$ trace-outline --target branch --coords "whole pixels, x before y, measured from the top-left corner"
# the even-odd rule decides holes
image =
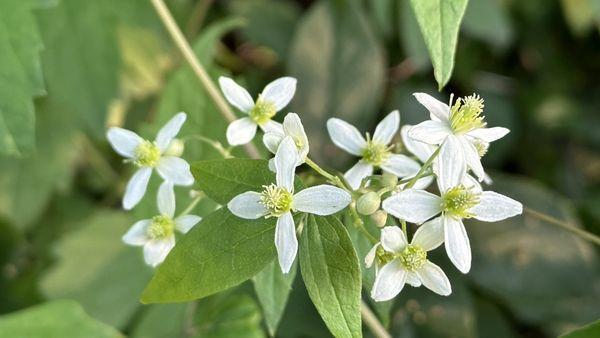
[[[361,299],[361,313],[363,322],[368,326],[372,333],[378,338],[391,338],[391,336],[384,327],[379,321],[375,315],[370,309],[368,305]]]
[[[600,245],[600,238],[594,234],[586,231],[568,222],[557,219],[551,216],[529,208],[525,207],[524,209],[524,213],[541,220],[562,227],[562,228],[571,232],[582,238],[591,242],[597,245]]]

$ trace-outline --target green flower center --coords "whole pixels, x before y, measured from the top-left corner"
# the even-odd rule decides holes
[[[264,190],[261,192],[260,201],[267,209],[272,217],[278,217],[290,211],[292,206],[293,197],[291,193],[284,188],[276,186],[275,183],[267,186],[263,186]]]
[[[391,146],[387,146],[378,142],[371,140],[369,135],[367,133],[367,143],[366,147],[362,150],[362,158],[368,163],[375,166],[379,166],[388,160],[391,155]]]
[[[442,210],[452,216],[459,218],[469,218],[473,216],[469,210],[480,202],[479,195],[462,185],[460,185],[445,192],[442,196]]]
[[[474,94],[464,98],[459,98],[452,107],[450,113],[450,119],[451,127],[455,133],[462,134],[478,128],[482,128],[486,126],[486,122],[484,122],[484,117],[482,114],[484,106],[484,101],[478,95]]]
[[[479,157],[483,157],[487,152],[489,147],[489,143],[476,139],[473,143],[474,146],[478,153]]]
[[[152,239],[156,240],[163,239],[172,235],[173,234],[175,225],[173,220],[169,217],[164,215],[159,215],[161,216],[156,216],[152,218],[151,224],[148,230],[148,236]]]
[[[412,244],[408,244],[400,253],[398,258],[406,270],[411,271],[415,271],[419,269],[423,266],[427,259],[427,252],[420,246]]]
[[[276,110],[275,106],[272,102],[263,100],[259,97],[257,101],[252,109],[249,113],[250,118],[259,125],[262,125],[267,122],[276,114]]]
[[[391,261],[395,258],[394,254],[390,252],[388,252],[380,245],[379,245],[376,250],[376,255],[377,263],[379,266],[383,266]]]
[[[145,140],[135,149],[135,157],[134,164],[140,167],[154,167],[158,164],[161,155],[160,150],[157,145],[149,141]]]

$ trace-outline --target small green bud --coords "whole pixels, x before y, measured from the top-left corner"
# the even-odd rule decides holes
[[[183,154],[185,147],[184,142],[179,139],[174,138],[170,143],[164,154],[164,155],[168,156],[172,156],[179,157]]]
[[[382,177],[381,182],[383,186],[388,187],[396,187],[396,186],[398,182],[398,177],[395,175],[390,173],[384,172],[382,175]]]
[[[372,191],[371,191],[364,194],[358,198],[357,203],[357,210],[360,214],[365,215],[370,215],[379,209],[380,204],[381,200],[378,194]]]
[[[370,216],[375,225],[380,228],[384,227],[386,225],[388,214],[383,210],[378,210]]]

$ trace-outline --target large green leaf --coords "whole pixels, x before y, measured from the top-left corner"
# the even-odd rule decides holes
[[[142,294],[142,302],[150,303],[180,302],[204,297],[242,283],[255,275],[274,259],[276,253],[273,241],[275,230],[275,219],[266,219],[248,220],[239,218],[231,214],[225,207],[206,217],[181,239],[158,270]]]
[[[594,338],[600,336],[600,320],[593,321],[594,322],[572,331],[560,336],[560,338]]]
[[[96,338],[116,338],[123,337],[118,331],[89,317],[77,303],[73,301],[62,300],[43,304],[4,316],[0,317],[0,336],[6,337],[49,338],[77,337]]]
[[[333,216],[323,217],[309,215],[301,237],[299,252],[302,276],[311,299],[332,334],[337,337],[362,337],[360,308],[361,304],[361,273],[357,256],[348,233],[342,223]]]
[[[430,55],[431,60],[434,68],[434,75],[440,89],[445,86],[451,76],[454,65],[454,60],[459,30],[460,24],[467,6],[468,0],[410,0]]]

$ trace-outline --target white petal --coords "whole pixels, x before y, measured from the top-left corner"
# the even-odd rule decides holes
[[[365,177],[372,175],[373,171],[373,166],[361,160],[358,162],[343,175],[348,184],[355,190],[359,188],[362,181]]]
[[[480,196],[480,200],[479,204],[469,210],[474,214],[475,218],[482,221],[490,222],[494,222],[518,215],[522,213],[522,204],[519,202],[508,197],[492,191],[485,191]]]
[[[482,188],[480,183],[474,177],[469,174],[466,174],[463,178],[461,184],[465,187],[476,193],[480,193],[482,192]]]
[[[445,237],[444,241],[447,254],[452,263],[458,268],[458,270],[465,274],[469,272],[471,265],[471,252],[469,240],[462,220],[453,218],[448,216],[443,216],[444,228],[444,233]]]
[[[275,238],[275,245],[277,250],[279,263],[282,271],[284,274],[288,273],[296,257],[298,248],[298,242],[296,236],[294,220],[290,212],[287,212],[277,219]]]
[[[411,189],[407,189],[389,197],[383,201],[382,206],[385,211],[400,219],[413,223],[420,224],[439,213],[441,210],[441,198],[424,190]]]
[[[157,203],[158,209],[161,214],[173,218],[175,211],[175,196],[172,182],[164,181],[160,186],[158,190],[157,197]]]
[[[156,168],[158,172],[162,178],[171,182],[175,185],[186,186],[192,185],[194,183],[194,179],[191,173],[189,164],[181,158],[172,156],[162,156]]]
[[[366,147],[366,142],[362,135],[355,127],[340,119],[336,118],[330,118],[327,122],[327,129],[331,139],[335,145],[351,154],[361,157],[363,149]]]
[[[443,296],[448,296],[452,292],[450,283],[447,277],[440,267],[430,261],[426,261],[424,265],[418,270],[416,272],[423,285],[432,291]]]
[[[411,128],[408,133],[409,137],[416,141],[423,142],[432,145],[437,145],[441,144],[448,135],[452,135],[452,131],[448,124],[439,121],[427,120],[416,125]]]
[[[308,139],[301,121],[298,115],[294,113],[288,113],[284,119],[283,126],[285,134],[292,137],[298,149],[300,160],[303,162],[309,151],[309,144]]]
[[[152,172],[152,168],[141,168],[136,171],[127,184],[124,195],[122,204],[125,210],[129,210],[139,203],[139,202],[143,197],[146,191],[149,180]]]
[[[423,177],[417,180],[413,186],[412,188],[415,189],[424,190],[428,188],[430,186],[434,179],[434,176],[432,175],[424,177]]]
[[[442,223],[442,217],[437,217],[420,226],[415,233],[412,240],[412,243],[421,246],[424,250],[429,251],[433,250],[438,247],[443,243],[444,239],[444,228]]]
[[[389,252],[398,253],[404,249],[408,243],[406,238],[403,232],[399,227],[395,226],[385,226],[381,231],[381,244],[384,249]]]
[[[144,258],[146,263],[155,268],[158,264],[162,263],[175,244],[175,236],[171,236],[161,240],[155,240],[148,242],[144,245]]]
[[[420,104],[427,108],[431,115],[435,116],[438,119],[442,121],[448,121],[449,115],[450,110],[448,105],[444,103],[425,93],[414,93],[415,98],[419,101]]]
[[[433,153],[435,151],[436,147],[426,143],[414,140],[414,139],[408,136],[409,130],[413,127],[410,125],[404,125],[401,129],[401,135],[402,141],[407,150],[418,158],[422,163],[426,162]]]
[[[480,139],[488,143],[495,141],[507,135],[510,131],[509,129],[501,127],[494,127],[490,128],[481,128],[473,130],[467,133],[467,135]]]
[[[406,283],[407,283],[414,287],[420,287],[422,284],[420,278],[413,272],[407,272],[407,274]]]
[[[402,178],[409,176],[413,176],[422,168],[416,161],[412,159],[407,156],[400,154],[392,154],[388,160],[380,166],[382,169],[399,177]]]
[[[275,162],[275,158],[270,158],[272,159],[269,159],[268,163],[268,167],[271,172],[276,173]]]
[[[140,136],[133,132],[122,128],[112,127],[107,132],[107,138],[113,149],[119,154],[125,157],[130,158],[134,158],[136,149],[143,140]]]
[[[390,143],[397,132],[399,127],[400,121],[400,115],[398,110],[394,110],[383,119],[377,126],[373,135],[373,140],[386,145]]]
[[[266,86],[261,94],[261,98],[274,104],[277,112],[279,111],[289,104],[295,93],[297,80],[291,77],[283,77],[273,81]]]
[[[405,284],[407,275],[406,271],[402,268],[401,263],[397,260],[393,260],[384,266],[377,275],[371,293],[371,297],[376,301],[386,301],[391,299],[400,293]]]
[[[481,163],[481,159],[477,150],[473,144],[465,137],[458,137],[464,152],[464,157],[467,165],[479,179],[481,181],[485,175],[485,173]]]
[[[254,102],[247,90],[240,86],[233,80],[230,78],[220,76],[219,79],[219,83],[222,91],[225,97],[232,105],[236,107],[243,112],[249,112],[254,106]]]
[[[456,136],[450,135],[441,146],[440,152],[436,161],[436,172],[438,179],[438,185],[442,193],[449,189],[458,185],[462,182],[463,178],[466,173],[466,165],[464,157],[464,152],[460,142]]]
[[[232,122],[229,125],[226,132],[226,136],[227,140],[230,145],[235,146],[245,144],[251,141],[254,137],[256,133],[257,129],[256,123],[249,118],[245,117]]]
[[[184,215],[179,217],[174,220],[176,229],[182,233],[185,234],[195,225],[203,219],[199,216],[193,215]]]
[[[272,132],[268,132],[264,134],[263,138],[263,142],[265,146],[271,153],[275,154],[279,145],[284,137],[284,135],[282,134]]]
[[[273,133],[284,134],[284,130],[282,124],[276,121],[270,120],[269,120],[261,125],[260,124],[260,128],[266,133],[272,132]]]
[[[127,232],[122,238],[123,242],[129,245],[138,246],[144,245],[149,239],[147,232],[148,228],[151,224],[151,220],[141,220],[135,223]]]
[[[304,212],[320,215],[330,215],[339,211],[346,207],[350,203],[352,199],[349,193],[340,188],[329,185],[318,185],[303,190],[297,193],[293,198],[293,209]]]
[[[484,183],[488,185],[492,185],[493,184],[493,180],[492,179],[487,173],[484,173],[483,182]]]
[[[276,180],[277,186],[285,188],[290,192],[293,192],[294,186],[294,180],[296,164],[298,163],[298,156],[296,147],[292,138],[288,136],[281,141],[275,156]]]
[[[380,245],[380,243],[376,243],[369,251],[365,257],[364,260],[366,268],[370,268],[375,260],[378,246]]]
[[[228,209],[235,215],[242,218],[249,219],[256,219],[265,216],[268,212],[264,205],[260,201],[261,194],[257,192],[249,191],[238,195],[231,200],[227,205]]]
[[[170,143],[173,139],[179,132],[187,117],[185,113],[180,112],[168,121],[159,131],[155,140],[157,147],[163,152],[167,149]]]

